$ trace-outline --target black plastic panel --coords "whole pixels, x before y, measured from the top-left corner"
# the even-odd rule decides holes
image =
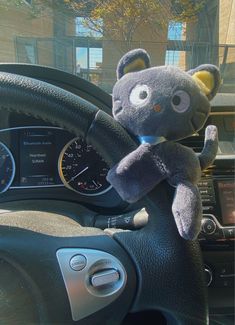
[[[206,265],[209,266],[212,272],[213,276],[212,282],[208,289],[209,297],[209,306],[211,314],[229,314],[234,313],[234,302],[235,304],[234,295],[234,277],[221,277],[221,275],[234,274],[234,251],[232,245],[229,252],[228,250],[225,251],[203,251],[203,258]]]

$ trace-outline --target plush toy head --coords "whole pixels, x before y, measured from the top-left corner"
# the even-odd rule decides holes
[[[121,58],[117,68],[117,76],[118,80],[115,85],[113,91],[113,115],[116,120],[129,131],[133,134],[139,137],[163,137],[169,140],[177,140],[191,135],[202,128],[210,112],[210,105],[209,101],[213,98],[217,91],[220,83],[220,76],[217,67],[208,64],[199,66],[195,69],[185,72],[174,66],[168,66],[150,67],[150,58],[146,51],[142,49],[137,49],[129,52]]]

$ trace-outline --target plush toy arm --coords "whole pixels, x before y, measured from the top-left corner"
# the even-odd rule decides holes
[[[135,202],[141,198],[151,190],[166,177],[166,172],[164,164],[158,156],[152,152],[152,146],[148,144],[142,144],[134,151],[129,154],[125,157],[108,172],[107,179],[110,183],[115,189],[124,201],[131,203]]]
[[[205,138],[203,150],[199,156],[200,166],[201,164],[201,169],[203,170],[209,167],[213,162],[216,156],[218,149],[218,136],[217,127],[213,125],[208,125],[205,131]]]

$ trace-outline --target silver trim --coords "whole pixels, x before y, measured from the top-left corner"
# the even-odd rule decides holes
[[[11,176],[10,180],[5,188],[1,191],[0,190],[0,194],[1,194],[7,191],[11,185],[14,179],[16,170],[16,167],[14,158],[10,150],[4,143],[0,142],[0,146],[1,146],[6,150],[10,157],[12,164],[12,168],[13,168],[12,172],[12,176]]]
[[[203,214],[203,217],[207,217],[208,216],[212,218],[220,229],[224,229],[228,228],[228,229],[232,228],[235,229],[235,226],[222,226],[219,222],[218,220],[214,215],[210,214]]]
[[[209,217],[213,219],[216,224],[218,228],[222,230],[223,237],[222,238],[218,238],[218,239],[222,239],[229,240],[229,238],[226,238],[224,231],[224,229],[235,229],[235,226],[222,226],[219,222],[218,220],[214,215],[210,214],[203,214],[203,218],[205,218]],[[203,219],[202,220],[203,222]]]
[[[60,178],[63,183],[65,187],[81,195],[86,196],[92,197],[94,196],[98,196],[103,194],[111,190],[112,189],[112,185],[111,185],[106,189],[100,192],[91,194],[85,193],[81,193],[83,192],[78,191],[71,187],[65,179],[62,172],[61,165],[62,159],[64,154],[67,149],[74,141],[79,140],[82,138],[80,137],[75,137],[66,144],[63,148],[59,156],[58,161],[58,171]]]
[[[52,188],[61,187],[65,187],[64,184],[57,184],[55,185],[49,185],[33,186],[13,186],[9,187],[9,190],[15,189],[19,190],[17,189],[30,189],[45,188]]]
[[[221,274],[220,277],[223,278],[228,278],[235,277],[235,274]]]
[[[0,132],[5,132],[13,130],[24,129],[35,129],[39,128],[46,129],[53,129],[66,130],[60,127],[46,126],[23,126],[21,127],[14,127],[10,128],[0,129]]]
[[[57,250],[56,254],[68,296],[73,320],[77,321],[84,318],[108,305],[118,298],[124,289],[127,281],[127,275],[124,267],[118,259],[110,254],[99,250],[72,248],[65,248]],[[109,284],[96,287],[93,286],[91,282],[92,277],[100,272],[109,270],[111,269],[116,270],[119,274],[119,278],[115,281]],[[86,258],[87,262],[86,266],[82,270],[78,271],[71,269],[70,264],[71,258],[77,255],[82,255]]]
[[[228,112],[212,112],[211,111],[210,116],[213,115],[219,116],[218,115],[220,116],[221,114],[222,116],[235,115],[235,112],[230,111],[232,112],[226,111]]]
[[[235,155],[233,154],[231,155],[216,155],[216,160],[224,160],[222,159],[231,160],[229,159],[234,160],[235,159]]]
[[[209,282],[206,282],[207,287],[209,287],[213,279],[213,275],[211,270],[206,264],[205,267],[204,271],[208,273],[210,277]]]

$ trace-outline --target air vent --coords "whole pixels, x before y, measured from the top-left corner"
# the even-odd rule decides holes
[[[204,135],[197,134],[197,135],[192,136],[181,140],[177,142],[187,147],[189,147],[193,149],[196,153],[200,153],[202,151],[204,144]]]

